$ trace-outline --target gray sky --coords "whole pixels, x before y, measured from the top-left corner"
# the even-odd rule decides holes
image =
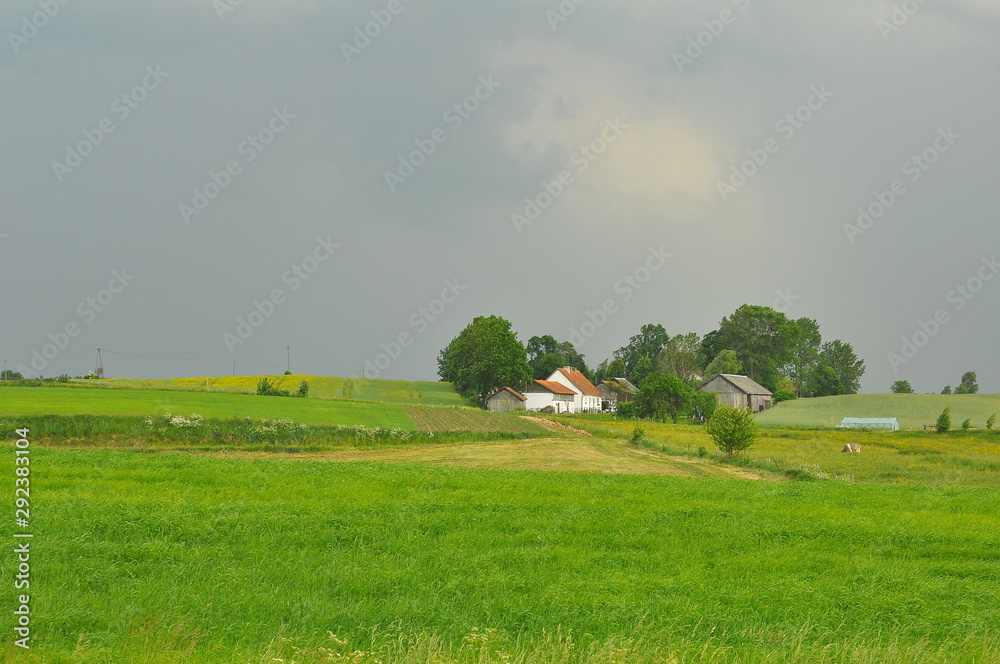
[[[743,303],[774,305],[793,317],[816,318],[826,339],[843,338],[868,362],[862,391],[884,391],[900,377],[927,393],[977,370],[983,392],[1000,392],[998,234],[1000,8],[991,0],[769,2],[515,1],[479,3],[412,0],[261,2],[222,0],[117,3],[8,0],[0,10],[3,216],[0,220],[0,268],[5,316],[0,352],[11,368],[41,366],[45,376],[86,373],[101,346],[107,375],[142,377],[228,374],[276,373],[284,369],[287,344],[295,372],[361,375],[367,361],[380,376],[436,380],[436,355],[474,316],[496,314],[510,319],[523,342],[536,333],[572,339],[594,366],[648,322],[662,323],[669,333],[708,332]]]

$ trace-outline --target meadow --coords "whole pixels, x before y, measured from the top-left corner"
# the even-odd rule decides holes
[[[303,380],[309,383],[309,398],[381,402],[388,403],[454,406],[469,406],[473,405],[458,394],[451,384],[442,382],[390,380],[306,375],[277,375],[269,377],[277,389],[286,390],[294,394]],[[148,379],[118,378],[72,381],[73,386],[118,389],[133,389],[254,394],[260,376],[222,376],[218,377],[190,377],[167,379]]]
[[[993,414],[1000,414],[1000,395],[860,394],[785,401],[757,415],[758,422],[765,426],[791,428],[833,428],[846,417],[898,418],[903,429],[922,430],[924,424],[934,424],[937,418],[946,407],[951,407],[952,428],[959,428],[964,419],[970,419],[973,428],[985,428],[987,419]]]
[[[212,457],[36,447],[32,459],[33,532],[32,609],[37,642],[27,658],[7,641],[0,649],[4,661],[142,664],[241,662],[631,662],[976,662],[999,661],[1000,495],[994,490],[907,486],[888,487],[827,482],[748,482],[736,480],[464,469],[420,464]],[[12,555],[0,556],[0,574],[12,578]],[[3,454],[2,473],[13,476],[12,454]]]
[[[878,432],[766,427],[753,449],[732,460],[717,453],[701,425],[619,421],[609,416],[545,416],[591,435],[462,407],[289,398],[167,390],[0,387],[1,473],[14,478],[13,428],[31,428],[32,623],[36,640],[30,653],[0,642],[0,661],[45,664],[252,664],[340,662],[354,664],[623,664],[634,662],[882,664],[1000,661],[1000,491],[1000,432]],[[862,455],[841,455],[843,442],[862,442]],[[11,579],[15,558],[2,555],[0,573]]]

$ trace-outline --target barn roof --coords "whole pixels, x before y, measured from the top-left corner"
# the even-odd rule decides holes
[[[583,394],[593,396],[602,396],[601,392],[591,383],[581,371],[571,367],[564,367],[557,370],[565,375],[576,388]]]
[[[623,388],[633,393],[638,392],[638,388],[626,378],[622,377],[616,377],[612,379],[617,383]]]
[[[752,395],[761,395],[772,396],[773,393],[750,378],[744,375],[719,374],[698,388],[700,390],[717,378],[723,378],[745,394]]]
[[[576,394],[572,389],[562,384],[555,381],[551,381],[535,380],[534,382],[546,390],[556,394],[572,396]]]
[[[517,391],[509,387],[504,387],[499,389],[488,397],[489,400],[496,396],[500,393],[505,391],[508,392],[517,398],[522,401],[526,401],[526,397]]]

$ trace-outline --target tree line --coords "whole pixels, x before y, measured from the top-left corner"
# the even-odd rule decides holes
[[[570,365],[582,371],[593,383],[623,377],[641,388],[648,385],[647,395],[669,395],[670,408],[649,406],[674,418],[679,411],[697,414],[699,406],[687,390],[720,373],[744,374],[775,393],[775,400],[857,393],[866,363],[856,355],[851,344],[838,339],[823,341],[818,322],[809,318],[792,319],[768,306],[744,305],[720,321],[718,328],[702,336],[693,332],[672,335],[660,324],[644,324],[635,336],[592,370],[582,355],[569,341],[559,341],[551,335],[533,336],[523,345],[507,320],[497,315],[477,317],[438,354],[438,373],[442,380],[453,383],[460,394],[483,405],[492,391],[503,386],[521,388],[536,379],[544,379],[557,368]],[[663,403],[664,399],[650,397],[647,402]]]

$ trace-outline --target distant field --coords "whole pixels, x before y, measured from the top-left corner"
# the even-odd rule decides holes
[[[466,406],[471,405],[456,392],[451,384],[442,382],[389,380],[300,375],[268,375],[278,388],[295,393],[301,381],[306,380],[310,386],[309,397],[315,398],[375,401],[390,403],[411,403],[431,405],[451,405]],[[203,392],[254,393],[260,376],[224,376],[220,377],[198,377],[167,379],[162,380],[121,378],[93,380],[77,380],[73,383],[77,386],[161,390],[177,390]]]
[[[944,408],[951,406],[952,427],[959,428],[964,419],[971,418],[973,427],[983,428],[990,414],[1000,413],[1000,395],[936,395],[914,394],[861,394],[796,400],[783,402],[757,416],[758,422],[763,426],[824,428],[835,427],[846,417],[896,417],[904,429],[921,429],[924,424],[934,423]]]
[[[503,431],[511,433],[540,433],[543,429],[539,425],[514,413],[491,413],[477,409],[463,409],[415,406],[407,406],[403,409],[413,421],[418,430],[427,431],[457,430],[468,431]]]
[[[198,414],[206,418],[223,419],[237,417],[288,419],[307,424],[340,424],[374,426],[412,430],[416,427],[400,405],[380,403],[353,402],[285,397],[264,397],[254,395],[135,389],[83,389],[72,387],[0,388],[0,416],[101,414],[120,415]]]
[[[800,471],[805,476],[881,484],[919,484],[926,485],[1000,488],[1000,431],[953,431],[947,434],[932,432],[900,431],[896,432],[831,429],[826,430],[763,428],[760,437],[741,458],[753,462],[755,469],[769,469],[775,471]],[[629,438],[634,427],[643,428],[651,448],[669,454],[692,454],[702,447],[713,455],[717,454],[713,441],[701,426],[690,424],[662,424],[632,421],[618,421],[602,416],[551,416],[556,420],[605,436],[624,440]],[[841,450],[846,442],[862,444],[862,454],[843,454]]]

